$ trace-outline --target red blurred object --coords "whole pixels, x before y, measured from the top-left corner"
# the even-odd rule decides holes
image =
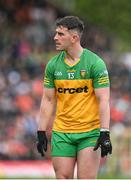
[[[16,105],[18,108],[18,110],[19,108],[21,112],[27,112],[31,111],[34,105],[34,101],[32,97],[28,95],[20,95],[16,97]]]

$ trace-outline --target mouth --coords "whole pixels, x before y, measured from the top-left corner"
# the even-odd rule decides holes
[[[58,42],[55,42],[56,46],[62,45]]]

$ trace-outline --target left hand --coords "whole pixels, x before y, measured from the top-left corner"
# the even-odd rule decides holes
[[[42,155],[40,156],[44,156],[44,150],[46,153],[47,149],[48,139],[47,140],[46,132],[44,131],[37,131],[37,139],[38,137],[37,148],[38,152]]]
[[[101,130],[100,135],[93,150],[96,151],[100,146],[101,150],[101,157],[107,156],[108,154],[112,154],[112,146],[110,138],[110,132],[108,131],[102,131]]]

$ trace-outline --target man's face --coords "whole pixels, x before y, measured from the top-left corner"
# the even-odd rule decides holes
[[[72,46],[72,40],[73,36],[72,33],[65,27],[61,26],[56,28],[56,33],[54,37],[54,38],[56,45],[56,50],[61,50],[59,51],[63,50],[66,50],[70,47]]]

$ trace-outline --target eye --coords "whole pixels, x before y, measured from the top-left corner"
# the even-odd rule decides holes
[[[63,36],[64,34],[65,33],[58,32],[59,37],[60,36]]]

